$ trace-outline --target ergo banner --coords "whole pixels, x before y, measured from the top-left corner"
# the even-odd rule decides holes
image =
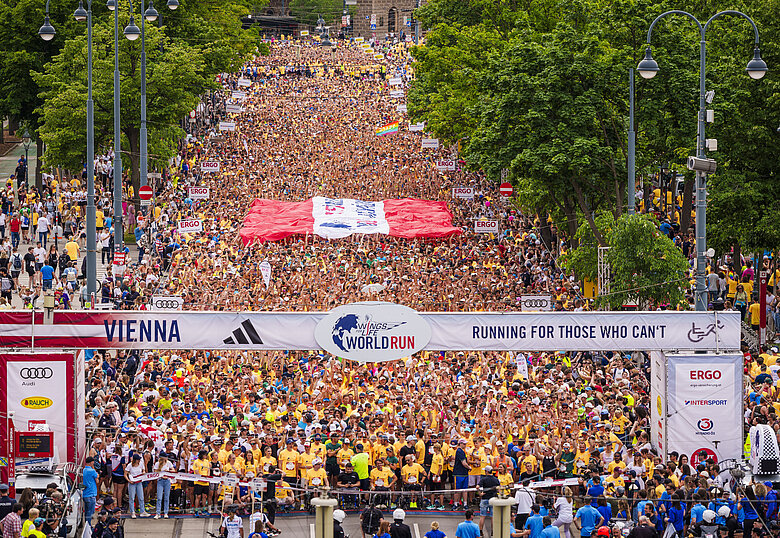
[[[497,220],[477,220],[474,224],[474,231],[477,233],[497,233],[499,229],[499,224]]]
[[[178,222],[178,232],[184,234],[184,233],[203,232],[203,225],[202,220],[198,219],[188,219],[186,220],[182,220]]]
[[[199,199],[209,199],[209,187],[202,187],[194,186],[189,188],[189,197],[194,200]]]
[[[473,199],[475,195],[474,188],[470,187],[453,187],[452,192],[454,198],[469,199]]]

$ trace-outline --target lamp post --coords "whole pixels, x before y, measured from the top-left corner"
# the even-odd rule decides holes
[[[25,150],[25,178],[24,176],[25,185],[28,185],[28,172],[29,168],[28,157],[28,152],[31,145],[31,137],[26,127],[23,136],[22,135],[23,146]]]
[[[114,11],[114,141],[115,151],[113,168],[114,246],[115,252],[123,251],[122,175],[120,109],[120,84],[118,50],[119,43],[118,32],[118,0],[108,0],[107,5],[108,9]],[[131,12],[129,24],[125,28],[123,33],[128,40],[134,41],[139,37],[141,32],[134,22],[132,0],[129,0]]]
[[[627,145],[628,153],[628,160],[627,164],[628,172],[627,196],[628,198],[627,209],[629,216],[635,213],[636,200],[635,191],[636,176],[635,169],[635,141],[636,139],[634,121],[634,69],[629,69],[629,124]]]
[[[647,35],[647,43],[644,59],[639,62],[637,69],[643,78],[652,79],[660,69],[656,61],[652,58],[651,45],[651,37],[653,28],[660,19],[668,15],[677,14],[686,16],[695,22],[700,31],[699,92],[699,104],[696,159],[689,159],[689,168],[696,171],[696,219],[695,228],[696,258],[695,275],[696,279],[695,292],[695,306],[697,311],[707,311],[708,297],[705,280],[706,250],[706,175],[710,170],[714,170],[714,161],[707,167],[705,130],[706,114],[705,86],[706,80],[706,33],[712,21],[724,15],[734,15],[743,17],[752,25],[754,32],[754,55],[747,65],[746,70],[750,77],[756,80],[761,79],[767,72],[766,63],[761,59],[759,47],[759,33],[753,20],[742,12],[734,10],[725,10],[710,17],[704,25],[695,17],[689,13],[681,10],[670,10],[658,16],[650,25]]]

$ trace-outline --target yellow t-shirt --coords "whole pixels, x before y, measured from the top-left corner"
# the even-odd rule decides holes
[[[198,474],[201,476],[207,477],[210,475],[211,465],[210,461],[198,459],[193,462],[192,466],[192,470],[194,474]],[[195,481],[194,484],[203,486],[208,485],[208,482],[200,481]]]
[[[761,309],[760,303],[755,302],[750,305],[749,310],[751,322],[751,325],[759,325],[760,321],[760,317]]]
[[[100,228],[104,227],[104,214],[101,209],[97,209],[95,214],[96,222],[96,227]]]
[[[388,487],[392,480],[393,472],[387,467],[383,468],[385,469],[380,470],[376,468],[372,469],[370,475],[371,483],[376,487]]]
[[[441,475],[444,467],[444,456],[440,453],[435,453],[432,458],[430,470],[431,473],[437,475]]]
[[[69,256],[72,261],[76,261],[78,259],[79,247],[78,243],[74,241],[69,241],[65,246]]]
[[[297,450],[289,450],[285,449],[281,451],[280,450],[278,459],[280,468],[286,477],[296,477],[296,463],[300,460],[300,456]]]
[[[405,483],[413,484],[417,484],[421,483],[421,479],[425,472],[424,468],[418,463],[411,463],[413,464],[408,464],[402,467],[401,472],[402,478]]]
[[[308,475],[308,481],[309,485],[316,486],[320,486],[326,484],[327,474],[324,468],[320,467],[318,470],[313,469],[309,470]]]

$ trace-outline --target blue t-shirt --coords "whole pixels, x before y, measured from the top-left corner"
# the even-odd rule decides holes
[[[560,531],[558,527],[551,525],[544,528],[541,534],[541,538],[560,538]]]
[[[678,533],[683,531],[684,523],[684,517],[685,509],[683,508],[677,509],[673,507],[668,510],[667,515],[669,522],[673,525],[675,529]]]
[[[602,495],[603,495],[605,490],[603,486],[599,484],[600,485],[595,485],[591,487],[587,490],[587,495],[592,498],[591,506],[597,507],[597,498]]]
[[[427,532],[424,536],[426,538],[446,538],[446,536],[442,531],[437,529],[438,530],[431,530]]]
[[[530,538],[540,538],[544,528],[543,519],[541,515],[537,514],[532,514],[526,521],[524,528],[530,530]]]
[[[600,514],[604,519],[603,525],[607,525],[612,517],[612,511],[611,506],[608,504],[604,506],[598,506],[597,509]]]
[[[586,505],[577,510],[575,517],[580,519],[581,523],[581,529],[580,533],[581,537],[585,538],[589,537],[595,528],[596,523],[600,520],[601,516],[597,509],[590,505]]]
[[[83,498],[96,497],[97,495],[97,484],[98,474],[93,467],[86,466],[83,471],[83,477],[82,481],[85,487],[83,494]]]
[[[42,280],[52,280],[53,278],[54,272],[54,268],[49,265],[43,265],[40,270],[40,271],[42,275]]]
[[[480,534],[479,526],[472,521],[468,520],[462,522],[457,526],[455,534],[456,538],[478,538]]]
[[[705,511],[705,507],[700,503],[698,503],[692,507],[691,512],[691,525],[702,520],[702,516],[704,511]]]

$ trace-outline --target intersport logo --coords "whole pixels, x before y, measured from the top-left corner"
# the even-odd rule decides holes
[[[706,399],[702,400],[685,400],[684,403],[685,406],[723,406],[727,405],[728,401],[727,399]]]

